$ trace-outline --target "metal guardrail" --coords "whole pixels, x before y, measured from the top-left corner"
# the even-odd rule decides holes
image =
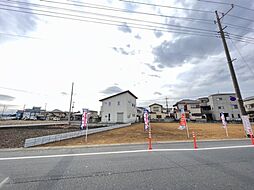
[[[86,135],[86,131],[84,130],[80,130],[80,131],[65,133],[53,135],[44,136],[40,137],[26,139],[24,145],[25,148],[30,147],[36,146],[53,142],[69,139]],[[124,127],[130,126],[131,124],[132,123],[127,123],[129,124],[113,125],[113,126],[97,128],[88,130],[88,135],[101,132],[107,131]]]

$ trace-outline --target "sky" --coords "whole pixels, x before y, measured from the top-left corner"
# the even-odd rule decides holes
[[[227,38],[227,42],[234,66],[243,98],[254,96],[254,56],[253,52],[254,42],[254,0],[248,0],[213,0],[209,1],[201,0],[138,0],[134,1],[106,0],[87,1],[83,0],[0,0],[0,66],[1,70],[0,79],[0,111],[9,111],[37,106],[50,111],[56,109],[69,111],[72,81],[74,85],[73,101],[74,101],[73,111],[81,111],[83,107],[100,112],[101,103],[99,100],[122,91],[129,90],[138,97],[137,106],[147,107],[153,103],[159,103],[165,106],[167,96],[170,107],[181,99],[195,99],[217,93],[234,92],[233,85],[221,39],[218,36],[215,12],[216,9],[220,16],[231,8],[232,3],[235,7],[221,19]]]

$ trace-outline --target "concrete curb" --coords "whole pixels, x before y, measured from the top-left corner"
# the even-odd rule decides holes
[[[80,131],[66,133],[64,133],[53,135],[51,135],[39,137],[26,139],[24,145],[25,148],[36,146],[53,142],[69,139],[86,135],[86,131],[84,130],[82,130]],[[130,123],[128,124],[114,125],[109,127],[92,129],[88,130],[88,135],[92,134],[106,131],[120,128],[129,126],[131,125]]]
[[[100,147],[115,146],[119,146],[138,145],[145,145],[148,143],[146,142],[138,142],[134,143],[123,143],[107,144],[103,144],[85,145],[81,145],[63,146],[59,146],[41,147],[32,147],[28,149],[23,147],[19,148],[6,148],[0,149],[0,152],[20,151],[27,151],[42,150],[59,149],[63,149],[82,148],[87,148]],[[209,139],[199,140],[199,142],[212,142],[229,141],[249,141],[249,139],[247,138],[234,138],[232,139]],[[152,143],[157,144],[166,144],[183,143],[190,143],[193,141],[181,140],[177,141],[157,141]]]

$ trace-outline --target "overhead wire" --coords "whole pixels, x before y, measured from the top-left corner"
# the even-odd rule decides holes
[[[230,3],[220,2],[216,1],[204,0],[197,0],[197,1],[209,3],[218,4],[229,5],[233,5]],[[232,4],[236,7],[237,7],[251,11],[254,11],[254,9],[253,9],[239,5],[240,4]]]
[[[237,47],[232,40],[233,39],[230,39],[233,46],[240,56],[243,61],[247,66],[252,73],[253,75],[251,76],[254,76],[254,72],[243,56],[239,49]]]
[[[218,35],[214,33],[215,31],[208,30],[204,29],[189,27],[175,25],[171,25],[171,27],[175,27],[174,29],[170,28],[160,27],[153,25],[147,25],[145,24],[125,22],[117,20],[111,20],[99,18],[91,17],[87,17],[79,15],[75,15],[71,14],[55,12],[56,11],[49,11],[32,9],[25,7],[15,6],[3,4],[1,5],[14,8],[24,9],[32,11],[32,12],[18,10],[1,8],[0,6],[0,9],[5,10],[20,12],[24,13],[41,15],[42,16],[46,16],[58,18],[75,20],[80,21],[91,22],[101,24],[113,25],[118,26],[122,26],[124,22],[125,23],[130,25],[131,27],[141,29],[151,30],[155,30],[155,29],[159,31],[176,33],[192,35],[196,35],[208,37],[218,37]],[[146,22],[152,24],[157,24],[161,25],[168,26],[168,24],[154,22],[128,18],[124,17],[119,17],[111,15],[100,14],[92,12],[86,12],[82,12],[85,13],[92,14],[105,17],[105,16],[113,18],[121,19],[132,20],[140,22]],[[6,1],[8,2],[12,2],[25,4],[30,5],[39,6],[43,6],[47,8],[54,9],[60,9],[68,11],[75,11],[80,13],[81,11],[79,10],[68,9],[59,7],[48,6],[39,4],[34,4],[20,1],[10,0]],[[237,38],[232,38],[233,40],[237,40],[242,42],[249,43],[249,42],[245,40],[247,39],[243,37],[241,39]],[[60,2],[55,2],[48,0],[42,0],[40,1],[58,3]],[[73,5],[74,4],[66,3],[60,3],[63,4]],[[43,14],[41,13],[33,12],[34,11],[44,12]],[[83,19],[72,18],[74,17],[82,18]],[[45,12],[50,14],[45,14]],[[180,29],[175,29],[178,27]],[[65,17],[68,16],[70,17]],[[91,20],[86,20],[89,19]]]
[[[199,22],[207,24],[213,24],[213,20],[207,19],[198,18],[188,17],[184,17],[168,15],[145,12],[130,10],[118,8],[102,5],[100,5],[92,3],[88,3],[75,1],[70,1],[72,2],[76,2],[74,3],[59,2],[48,0],[41,0],[39,1],[50,3],[61,5],[65,5],[72,6],[89,8],[105,10],[110,11],[115,11],[129,13],[139,14],[144,15],[161,17],[168,18],[179,19],[187,21],[192,21]]]
[[[193,9],[189,8],[177,7],[173,6],[161,5],[151,3],[147,3],[135,1],[125,0],[118,0],[120,1],[134,4],[138,4],[157,7],[169,8],[181,10],[190,11],[198,12],[207,13],[214,13],[214,11],[203,10],[199,9]]]
[[[85,14],[89,14],[98,16],[114,18],[119,19],[135,21],[149,23],[149,24],[153,24],[167,26],[178,28],[190,29],[192,30],[203,31],[207,32],[216,33],[216,31],[209,30],[207,29],[191,27],[183,26],[176,25],[163,23],[148,21],[139,19],[135,19],[131,18],[117,16],[104,14],[98,13],[93,12],[85,11],[70,9],[63,8],[57,7],[48,6],[46,7],[53,8],[54,8],[67,11],[76,12]],[[45,11],[45,10],[32,9],[25,7],[21,7],[19,6],[18,8],[24,9],[29,10],[45,12],[50,13],[59,14],[58,12]],[[16,6],[9,5],[5,5],[0,3],[0,5],[15,8],[17,8]],[[66,14],[68,16],[75,16],[79,17],[79,15],[74,15]],[[61,13],[61,14],[65,14],[65,13]],[[83,16],[82,16],[82,17],[86,18]]]
[[[28,8],[26,7],[18,7],[9,5],[5,5],[1,4],[0,5],[9,7],[14,8],[16,8],[28,10],[31,12],[26,11],[0,7],[0,9],[5,10],[13,11],[31,14],[35,14],[43,16],[48,16],[52,17],[68,19],[82,21],[93,22],[102,24],[106,24],[113,25],[122,26],[124,22],[122,21],[111,20],[99,18],[89,17],[87,17],[79,15],[70,14],[66,13],[62,13],[50,11],[41,10]],[[180,29],[173,29],[151,25],[147,25],[138,23],[132,23],[128,22],[131,26],[135,28],[146,29],[153,27],[153,31],[156,27],[157,30],[161,30],[167,32],[172,32],[189,34],[198,35],[207,35],[212,33],[215,35],[212,37],[216,37],[216,31],[210,31],[210,33],[209,34],[207,30],[206,32],[201,31],[197,31],[200,29],[188,27],[184,29],[178,30]],[[73,17],[91,19],[93,20],[78,19]],[[33,11],[37,11],[42,12],[44,13],[38,13]],[[94,20],[104,21],[103,22],[99,22]],[[45,14],[45,13],[49,13],[50,14]],[[70,16],[71,17],[66,17],[66,16]],[[142,27],[146,27],[147,28],[142,28]]]

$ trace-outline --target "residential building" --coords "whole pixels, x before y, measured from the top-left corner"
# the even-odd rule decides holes
[[[101,122],[108,123],[131,123],[136,122],[137,110],[136,105],[136,101],[137,97],[132,93],[128,90],[108,97],[98,100],[102,102],[101,111]]]
[[[167,114],[166,112],[163,112],[163,106],[160,104],[155,103],[150,105],[149,104],[150,112],[150,119],[153,120],[161,120],[165,119],[165,118]]]
[[[221,120],[220,116],[223,111],[226,120],[231,121],[236,121],[241,119],[241,118],[238,101],[237,101],[235,93],[218,93],[220,94],[215,94],[208,96],[209,102],[208,100],[207,105],[211,107],[211,112],[213,120]]]
[[[100,121],[100,119],[98,115],[98,112],[97,111],[89,110],[88,111],[89,115],[89,119],[88,122],[91,123],[96,123]],[[74,113],[71,114],[71,120],[76,121],[81,121],[82,119],[83,112],[82,114],[79,110],[78,112]]]
[[[201,101],[188,99],[184,99],[178,102],[174,105],[175,109],[175,117],[176,119],[180,119],[181,115],[181,109],[184,109],[185,113],[185,115],[186,119],[193,120],[201,120],[203,115],[201,111],[200,102]]]
[[[247,114],[249,115],[250,121],[254,121],[254,96],[249,97],[244,99],[244,104]]]
[[[22,119],[27,120],[37,120],[37,116],[38,116],[40,115],[42,110],[41,111],[41,107],[34,107],[31,109],[25,109],[23,112]]]
[[[213,119],[211,111],[211,107],[212,106],[208,105],[209,99],[208,97],[204,97],[196,99],[198,100],[200,104],[201,114],[202,112],[202,117],[206,119],[206,121],[212,121]]]
[[[137,122],[143,122],[144,118],[144,110],[147,108],[141,107],[137,107]]]

